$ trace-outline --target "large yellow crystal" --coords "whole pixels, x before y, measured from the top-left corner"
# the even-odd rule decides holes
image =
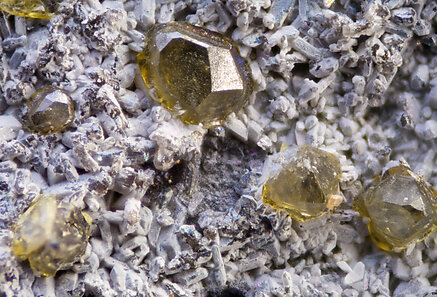
[[[44,135],[50,134],[63,131],[66,128],[74,121],[74,104],[70,97],[62,91],[53,87],[49,86],[41,89],[34,93],[27,102],[27,108],[28,110],[25,116],[25,128],[31,131]]]
[[[91,221],[89,216],[54,195],[39,195],[29,209],[20,216],[16,224],[14,231],[14,237],[12,243],[12,250],[14,254],[22,260],[28,259],[32,269],[45,276],[53,276],[58,270],[66,268],[79,259],[85,251],[89,235],[90,225]]]
[[[58,6],[58,3],[62,1],[59,0],[0,0],[0,9],[10,14],[25,17],[45,19],[49,19],[54,16]]]
[[[337,157],[330,153],[307,145],[302,145],[297,151],[293,148],[291,154],[286,151],[280,154],[278,158],[279,163],[285,163],[283,167],[271,177],[264,185],[262,194],[263,202],[268,205],[274,208],[288,212],[293,218],[299,221],[306,221],[320,216],[341,202],[341,197],[339,194],[339,182],[341,175],[341,166]]]
[[[177,111],[184,122],[194,124],[201,123],[207,127],[220,124],[232,112],[239,110],[247,101],[253,90],[253,85],[249,69],[246,62],[241,58],[237,50],[228,38],[218,33],[182,22],[172,22],[174,23],[154,25],[147,34],[145,50],[138,55],[138,65],[143,78],[147,86],[158,101],[168,108]]]
[[[436,229],[437,216],[436,202],[437,192],[420,177],[412,172],[410,168],[401,165],[388,169],[382,177],[376,178],[365,190],[354,203],[354,208],[364,217],[369,218],[368,228],[371,236],[377,246],[384,250],[390,251],[403,249],[415,242],[422,240]]]

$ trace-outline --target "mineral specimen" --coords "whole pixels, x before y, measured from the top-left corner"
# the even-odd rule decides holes
[[[61,1],[51,0],[2,0],[0,3],[0,9],[10,14],[25,17],[45,19],[49,19],[53,16],[57,9],[58,3]]]
[[[279,157],[282,163],[285,159],[287,163],[274,175],[265,183],[262,193],[263,202],[268,205],[274,208],[288,212],[293,218],[299,221],[306,221],[320,216],[339,204],[342,200],[339,194],[339,182],[341,175],[341,166],[337,157],[330,153],[304,144],[291,154],[286,151]]]
[[[74,118],[74,105],[69,96],[60,90],[49,86],[41,89],[33,94],[27,103],[28,112],[25,116],[25,125],[28,130],[44,135],[60,132],[69,126],[72,122]]]
[[[11,245],[13,253],[22,260],[28,259],[31,266],[34,270],[45,276],[53,276],[58,270],[66,268],[81,257],[85,251],[89,234],[91,220],[88,215],[75,208],[70,204],[65,202],[55,195],[40,195],[29,209],[20,216],[16,224],[14,232],[14,237]]]
[[[437,192],[420,177],[415,174],[407,167],[402,165],[391,168],[369,185],[354,203],[354,208],[364,217],[369,218],[368,228],[371,236],[378,247],[386,251],[400,250],[407,247],[411,244],[423,239],[435,230],[437,225],[436,208],[437,204],[436,200],[437,196]]]
[[[154,90],[158,101],[168,108],[179,112],[182,120],[187,123],[197,124],[201,123],[207,127],[220,124],[231,112],[239,110],[246,102],[251,94],[253,89],[252,81],[248,66],[232,43],[224,36],[214,32],[182,22],[175,22],[171,23],[154,25],[147,34],[145,50],[138,55],[138,65],[147,87]]]

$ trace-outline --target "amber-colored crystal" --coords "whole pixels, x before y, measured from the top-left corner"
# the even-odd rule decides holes
[[[279,160],[287,159],[291,156],[283,168],[268,180],[263,187],[262,197],[264,203],[274,208],[288,212],[293,218],[300,221],[304,221],[315,218],[325,213],[341,202],[341,196],[338,195],[339,189],[339,182],[341,175],[341,166],[337,157],[332,154],[322,150],[305,145],[303,145],[298,150],[292,149],[294,153],[290,155],[287,150],[279,156]]]
[[[43,275],[48,276],[54,275],[59,270],[67,267],[79,259],[85,251],[89,235],[90,225],[91,221],[89,216],[54,195],[39,195],[29,209],[20,216],[16,224],[12,244],[12,252],[22,260],[28,259],[32,269]]]
[[[354,203],[354,208],[364,217],[369,218],[368,228],[371,236],[377,246],[384,250],[390,251],[403,249],[415,242],[422,240],[436,229],[437,216],[436,209],[437,192],[420,177],[412,172],[410,168],[402,165],[388,169],[382,177],[377,178],[371,183]]]
[[[187,123],[197,124],[201,123],[208,127],[219,124],[232,112],[240,109],[247,101],[253,90],[253,85],[249,69],[246,62],[241,58],[237,50],[228,38],[218,33],[182,22],[172,22],[174,23],[154,25],[147,34],[145,50],[138,55],[138,65],[147,87],[151,89],[157,100],[170,109],[177,111],[180,115],[182,120]]]
[[[34,93],[28,101],[27,106],[28,110],[25,116],[26,121],[25,125],[28,130],[44,135],[63,131],[66,128],[71,124],[74,119],[74,105],[70,97],[61,90],[51,87],[45,87]]]
[[[0,9],[10,14],[25,17],[45,19],[49,19],[54,16],[55,11],[56,12],[58,5],[61,1],[59,0],[0,0]]]

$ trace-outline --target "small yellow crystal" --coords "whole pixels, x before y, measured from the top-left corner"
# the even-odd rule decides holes
[[[59,0],[0,0],[0,9],[10,14],[25,17],[45,19],[49,19],[54,16],[58,6],[58,3],[62,1]]]
[[[375,179],[365,190],[354,203],[354,208],[364,217],[369,218],[368,228],[371,236],[377,246],[382,249],[387,251],[400,250],[407,247],[413,243],[422,240],[436,229],[437,216],[436,202],[437,192],[420,177],[412,172],[410,168],[400,165],[389,169],[382,176]]]
[[[31,131],[44,135],[50,134],[62,131],[70,125],[74,119],[74,105],[70,97],[62,91],[53,87],[49,86],[41,89],[34,93],[27,102],[27,108],[28,110],[25,116],[25,128]]]
[[[323,2],[325,7],[329,8],[335,1],[336,0],[324,0]]]
[[[145,50],[138,55],[138,66],[147,87],[156,95],[156,99],[166,107],[178,112],[184,122],[192,124],[202,124],[208,127],[220,124],[232,112],[237,111],[248,101],[253,89],[252,81],[248,65],[240,56],[237,50],[228,38],[218,33],[182,22],[172,22],[174,23],[154,25],[147,34]]]
[[[54,195],[40,195],[27,211],[20,216],[16,224],[14,232],[14,237],[11,244],[13,253],[22,260],[28,259],[32,269],[45,276],[53,276],[59,269],[64,269],[79,259],[85,251],[89,235],[90,225],[91,221],[89,216]]]
[[[330,153],[307,145],[302,145],[289,160],[290,154],[280,155],[279,160],[287,159],[287,162],[283,168],[266,182],[263,188],[262,197],[264,203],[274,208],[288,212],[293,218],[299,221],[306,221],[320,216],[339,204],[342,200],[339,194],[339,182],[341,175],[341,166],[337,157]]]

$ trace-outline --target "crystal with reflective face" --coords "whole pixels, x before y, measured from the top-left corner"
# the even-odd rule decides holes
[[[337,157],[332,154],[322,150],[305,145],[303,145],[293,155],[287,154],[280,157],[281,162],[287,160],[282,169],[265,183],[262,194],[263,202],[277,209],[288,212],[293,218],[301,221],[305,221],[320,216],[336,206],[342,201],[339,191],[339,182],[341,175],[341,166]]]
[[[138,55],[138,65],[146,85],[156,95],[156,99],[168,108],[178,112],[184,122],[195,124],[201,123],[208,127],[220,124],[231,112],[239,110],[247,101],[252,92],[253,88],[250,72],[246,62],[240,57],[238,51],[226,37],[220,34],[182,22],[173,23],[156,25],[147,33],[145,50]]]
[[[0,0],[0,9],[10,14],[25,17],[45,19],[49,19],[53,17],[61,0]]]
[[[403,249],[415,242],[422,240],[436,229],[436,201],[437,195],[436,191],[421,178],[415,174],[407,167],[401,165],[393,167],[386,171],[382,177],[378,177],[375,181],[371,183],[355,202],[354,207],[364,217],[369,218],[368,228],[371,236],[377,246],[384,250],[390,251]]]
[[[33,269],[43,275],[48,276],[54,275],[58,270],[66,268],[77,260],[84,254],[89,236],[90,226],[91,221],[89,216],[54,195],[40,195],[29,209],[20,216],[16,224],[12,244],[13,253],[22,260],[28,259],[30,264]]]
[[[74,119],[74,105],[70,97],[61,90],[51,87],[46,87],[34,93],[28,101],[27,104],[28,111],[25,117],[26,123],[26,128],[33,132],[36,132],[43,135],[50,134],[62,131],[70,125]]]

